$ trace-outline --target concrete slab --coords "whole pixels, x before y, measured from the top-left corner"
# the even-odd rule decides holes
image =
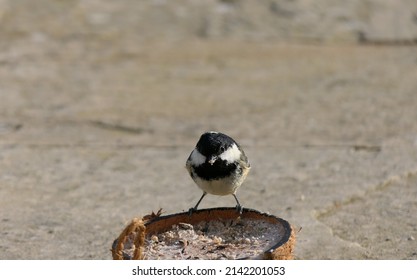
[[[110,244],[130,219],[163,208],[167,214],[186,210],[194,204],[201,194],[186,172],[184,165],[200,134],[207,130],[218,130],[229,134],[242,144],[252,164],[252,171],[237,195],[244,206],[272,213],[286,219],[299,229],[296,256],[300,259],[416,259],[417,215],[416,193],[417,155],[417,53],[415,47],[391,47],[340,45],[301,45],[259,42],[226,41],[142,42],[135,36],[61,36],[57,33],[21,32],[14,33],[9,30],[1,36],[9,36],[0,42],[0,259],[110,259]],[[234,197],[207,197],[200,207],[234,206]]]

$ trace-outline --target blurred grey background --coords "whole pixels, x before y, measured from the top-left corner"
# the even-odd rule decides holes
[[[274,214],[287,220],[298,230],[295,255],[299,259],[417,259],[417,38],[417,1],[364,0],[342,1],[318,0],[213,0],[207,1],[185,0],[114,1],[106,0],[0,0],[0,259],[111,259],[110,246],[128,221],[162,208],[165,214],[187,211],[202,194],[189,177],[184,167],[185,161],[201,134],[208,130],[219,130],[235,138],[244,147],[253,169],[237,194],[243,206]],[[234,206],[234,198],[230,197],[207,197],[200,207]]]

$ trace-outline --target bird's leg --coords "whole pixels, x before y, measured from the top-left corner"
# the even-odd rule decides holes
[[[236,210],[240,213],[238,214],[242,214],[243,212],[243,208],[240,204],[238,200],[236,195],[234,193],[233,195],[237,203],[236,208]]]
[[[192,213],[197,210],[197,208],[202,200],[206,195],[208,193],[204,192],[203,193],[203,194],[200,199],[199,199],[197,203],[194,207],[189,209],[189,212],[188,212],[191,217],[191,215]]]

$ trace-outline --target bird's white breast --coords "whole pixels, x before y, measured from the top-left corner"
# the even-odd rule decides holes
[[[194,176],[193,179],[199,188],[206,192],[210,194],[219,195],[227,195],[234,194],[241,185],[249,172],[250,168],[244,168],[242,172],[241,176],[231,176],[215,180],[206,180],[202,179],[197,176]]]
[[[227,195],[235,193],[237,189],[240,185],[238,185],[233,182],[228,178],[224,178],[217,180],[208,180],[210,181],[199,179],[201,178],[196,177],[194,179],[199,188],[200,188],[204,191],[210,194],[217,195]]]

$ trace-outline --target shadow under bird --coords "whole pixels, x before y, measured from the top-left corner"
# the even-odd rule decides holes
[[[189,209],[189,214],[196,210],[203,198],[208,194],[223,196],[228,195],[233,195],[237,203],[236,208],[239,213],[242,213],[243,209],[237,198],[236,193],[237,189],[241,186],[247,175],[250,169],[250,164],[243,150],[237,142],[230,137],[220,132],[211,131],[202,134],[194,149],[191,153],[186,162],[186,167],[191,177],[197,185],[204,192],[194,207]]]

